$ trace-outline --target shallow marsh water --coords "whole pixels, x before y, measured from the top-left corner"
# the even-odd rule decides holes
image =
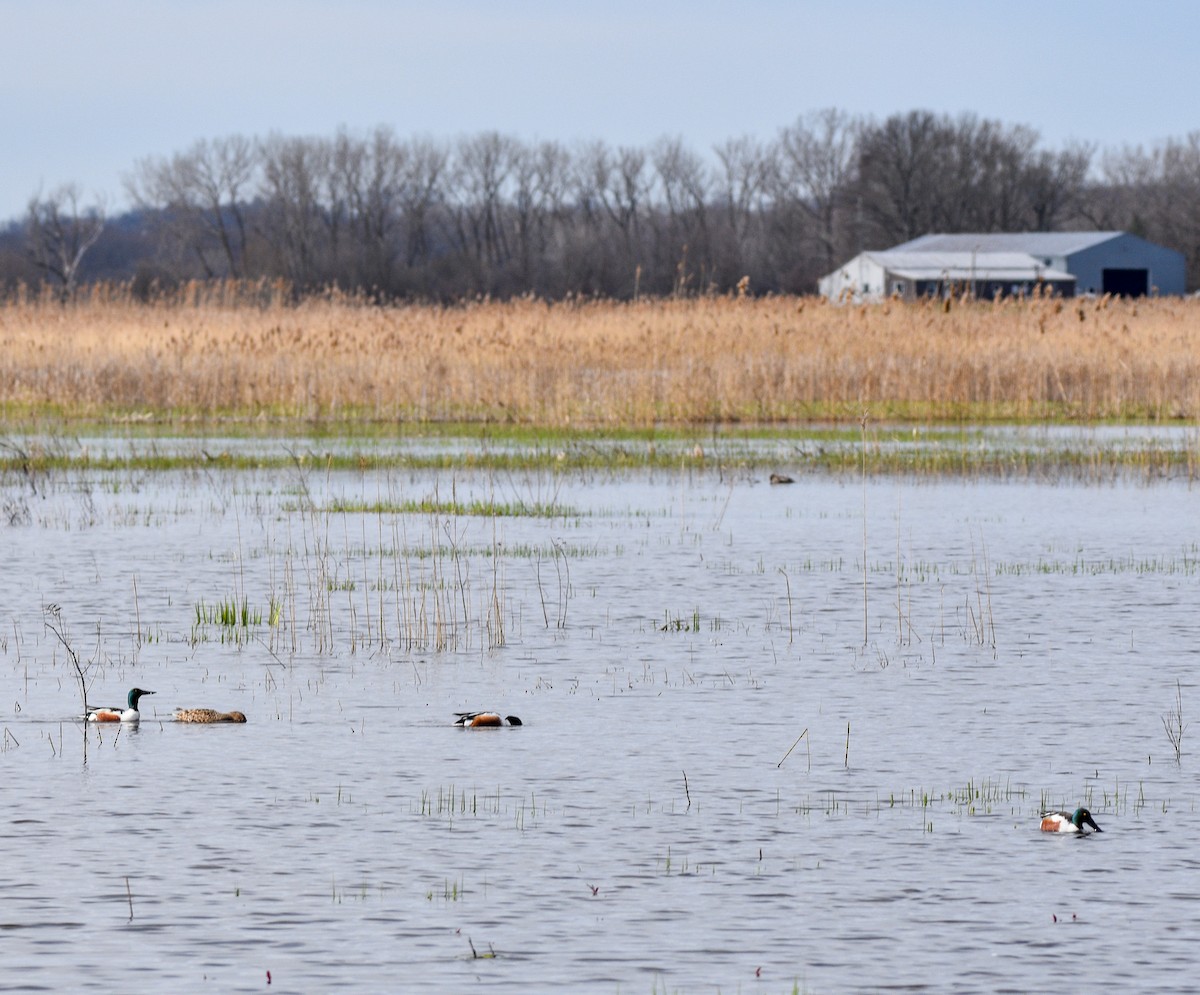
[[[1200,525],[1195,491],[1184,482],[1071,484],[801,476],[792,487],[707,471],[652,474],[220,472],[62,475],[39,482],[6,481],[0,631],[0,759],[7,813],[0,827],[0,990],[263,990],[280,991],[459,991],[476,983],[501,991],[1021,991],[1098,986],[1165,992],[1190,987],[1200,935],[1196,731],[1186,729],[1178,763],[1162,723],[1181,693],[1185,723],[1196,708]],[[84,729],[72,670],[42,611],[52,602],[91,679],[92,702],[120,702],[131,685],[151,688],[138,729]],[[392,512],[403,500],[559,503],[558,517],[476,517]],[[1038,809],[1088,803],[1105,833],[1085,840],[1039,834]],[[168,721],[176,705],[243,710],[246,726],[184,727]],[[450,726],[453,711],[487,707],[523,717],[521,729],[464,731]],[[209,609],[244,602],[251,624],[221,625]]]

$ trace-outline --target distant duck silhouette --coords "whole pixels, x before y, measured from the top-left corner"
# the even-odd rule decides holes
[[[501,727],[506,723],[511,726],[519,726],[523,725],[521,718],[511,715],[502,718],[500,713],[489,711],[481,712],[462,712],[456,713],[455,724],[468,728]]]
[[[99,707],[89,709],[86,714],[86,720],[90,722],[110,722],[137,723],[141,720],[138,708],[139,699],[144,695],[152,694],[156,692],[140,689],[135,687],[129,691],[127,701],[128,707],[124,709],[117,707]]]
[[[790,484],[794,483],[794,479],[790,476],[778,473],[772,473],[769,478],[770,484],[775,485]]]
[[[196,708],[190,709],[176,708],[175,713],[175,721],[186,723],[203,724],[228,723],[243,723],[247,721],[246,717],[241,711],[221,712],[206,708]]]

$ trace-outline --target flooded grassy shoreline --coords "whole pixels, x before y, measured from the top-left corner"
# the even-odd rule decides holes
[[[60,471],[137,472],[223,470],[306,470],[349,471],[437,470],[579,472],[710,471],[716,474],[848,474],[1101,480],[1114,475],[1195,479],[1200,472],[1200,431],[1191,426],[1113,425],[1064,426],[1032,425],[915,426],[903,423],[828,424],[801,428],[716,426],[704,430],[542,430],[510,426],[433,425],[397,426],[345,425],[343,433],[328,425],[263,426],[245,421],[202,426],[44,422],[0,427],[0,474],[32,476]]]

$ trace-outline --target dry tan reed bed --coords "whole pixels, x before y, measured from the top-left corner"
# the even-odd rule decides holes
[[[0,306],[0,406],[12,416],[51,412],[71,417],[102,418],[135,414],[169,419],[213,415],[341,420],[494,421],[567,428],[734,422],[797,422],[824,418],[1007,419],[1190,419],[1200,416],[1200,301],[1048,300],[832,306],[807,298],[732,299],[547,304],[539,301],[383,307],[332,297],[288,303],[230,304],[228,291],[193,289],[177,299],[145,305],[113,292],[63,306],[50,301],[15,301]]]

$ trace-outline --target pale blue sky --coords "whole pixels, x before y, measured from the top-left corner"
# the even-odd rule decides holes
[[[523,138],[642,145],[668,134],[705,153],[716,142],[746,134],[767,140],[803,112],[828,106],[877,117],[920,107],[955,114],[964,111],[1037,128],[1050,148],[1076,138],[1107,147],[1153,142],[1200,128],[1200,0],[891,0],[743,0],[739,4],[706,0],[438,0],[35,0],[0,0],[0,220],[18,216],[32,195],[72,180],[118,209],[126,203],[121,179],[138,158],[180,151],[199,138],[272,132],[329,136],[342,124],[357,132],[388,123],[397,133],[447,139],[493,129]]]

